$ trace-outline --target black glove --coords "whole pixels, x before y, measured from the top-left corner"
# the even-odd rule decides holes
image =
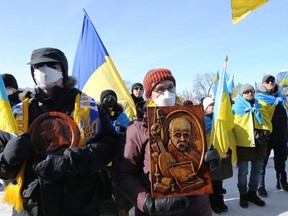
[[[75,176],[79,174],[84,173],[88,168],[89,163],[89,159],[87,155],[87,153],[84,149],[76,148],[72,150],[70,149],[66,149],[63,154],[64,155],[50,154],[43,160],[34,164],[33,168],[37,175],[49,181],[54,181],[67,176]]]
[[[145,213],[149,213],[149,215],[171,215],[180,213],[185,211],[189,204],[189,199],[186,197],[178,197],[158,198],[153,198],[149,196],[146,200],[144,204],[143,209]]]
[[[218,151],[214,149],[213,145],[210,145],[207,150],[204,157],[205,162],[209,164],[211,172],[212,171],[214,170],[222,167],[222,162],[220,157]]]
[[[3,152],[3,158],[7,163],[9,165],[16,165],[21,164],[26,160],[34,156],[34,147],[32,144],[32,142],[29,136],[29,134],[25,133],[21,135],[21,136],[13,138],[14,139],[9,140]]]

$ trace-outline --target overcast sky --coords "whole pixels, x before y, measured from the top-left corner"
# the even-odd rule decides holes
[[[154,68],[163,67],[170,68],[176,78],[178,91],[191,90],[196,73],[199,73],[222,71],[225,55],[229,57],[227,72],[235,76],[235,84],[248,82],[252,84],[261,80],[264,74],[270,74],[275,75],[281,71],[288,69],[288,21],[287,12],[288,0],[271,0],[255,11],[250,14],[238,24],[232,24],[230,0],[147,0],[143,1],[127,0],[83,0],[79,1],[57,0],[41,1],[37,0],[19,1],[1,1],[0,14],[0,73],[13,73],[18,80],[20,87],[34,87],[29,66],[25,63],[29,62],[32,51],[37,48],[50,46],[61,49],[67,56],[69,63],[69,74],[72,74],[73,63],[82,25],[84,13],[82,8],[86,10],[122,78],[127,81],[136,82],[142,82],[147,71]]]

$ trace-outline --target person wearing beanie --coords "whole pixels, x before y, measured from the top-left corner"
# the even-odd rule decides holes
[[[135,104],[139,102],[145,101],[144,100],[143,96],[144,92],[144,88],[142,84],[138,82],[136,83],[134,83],[131,88],[131,95],[133,99]]]
[[[3,80],[5,86],[6,92],[7,95],[11,106],[12,107],[17,104],[21,102],[19,96],[23,91],[19,90],[18,88],[18,84],[16,78],[11,74],[4,73],[6,74],[1,74],[1,76]]]
[[[127,127],[126,136],[126,142],[123,151],[118,160],[118,181],[120,190],[124,193],[135,206],[135,216],[164,215],[179,215],[184,216],[188,215],[203,216],[211,216],[212,213],[209,201],[208,195],[187,196],[163,198],[152,198],[150,192],[151,190],[149,180],[151,164],[150,159],[149,138],[147,124],[146,112],[143,119],[134,121]],[[143,84],[147,100],[145,106],[177,106],[176,87],[176,81],[170,70],[165,68],[157,68],[149,71],[144,78]]]
[[[271,150],[273,149],[274,153],[274,166],[276,173],[276,189],[280,190],[282,189],[288,192],[288,186],[286,169],[287,153],[287,126],[287,115],[286,111],[287,103],[286,98],[281,94],[279,94],[279,86],[275,81],[275,77],[271,75],[267,75],[263,77],[261,84],[257,86],[257,90],[256,97],[259,101],[264,107],[268,113],[272,123],[273,129],[272,133],[268,135],[267,144],[267,155],[263,162],[262,170],[260,176],[258,188],[258,195],[265,197],[269,194],[268,193],[265,187],[265,172]]]
[[[36,85],[35,91],[30,97],[13,107],[13,112],[19,129],[23,134],[14,138],[4,139],[0,138],[0,146],[5,146],[0,157],[0,178],[5,179],[23,179],[15,184],[10,184],[6,187],[3,200],[13,206],[13,215],[17,216],[24,215],[61,215],[65,216],[76,215],[98,215],[100,211],[100,200],[105,198],[100,194],[107,189],[100,185],[100,170],[106,167],[108,163],[116,157],[117,150],[123,143],[122,139],[113,126],[105,109],[98,105],[95,100],[74,87],[76,79],[68,76],[68,63],[64,53],[59,49],[47,47],[34,50],[29,63],[32,77]],[[74,124],[73,131],[62,131],[58,136],[64,136],[72,143],[67,143],[64,148],[51,148],[48,142],[39,142],[43,134],[41,124],[49,121],[53,122],[59,121],[68,125]]]
[[[264,206],[265,202],[257,195],[258,183],[259,178],[262,168],[263,159],[266,158],[267,151],[266,137],[272,130],[272,125],[266,110],[258,101],[255,97],[255,92],[254,88],[251,84],[245,83],[240,87],[239,95],[232,106],[235,127],[234,128],[234,132],[236,140],[237,156],[238,178],[238,182],[237,184],[240,195],[240,201],[239,203],[242,208],[247,208],[249,204],[249,201],[259,206]],[[250,176],[248,177],[249,170],[248,172],[249,162],[251,166]]]
[[[216,213],[226,212],[228,211],[228,207],[224,202],[224,194],[226,193],[226,189],[223,188],[223,180],[227,179],[233,176],[233,173],[231,159],[231,150],[229,150],[227,156],[221,160],[222,167],[213,170],[212,169],[210,173],[212,182],[213,192],[212,194],[209,194],[209,198],[212,210]],[[212,97],[205,97],[202,101],[202,103],[204,111],[204,116],[206,133],[207,143],[210,144],[214,141],[209,140],[211,135],[212,129],[212,124],[215,101]]]
[[[138,82],[136,83],[134,83],[131,88],[131,94],[130,94],[134,102],[136,109],[136,115],[137,119],[139,119],[143,118],[143,112],[144,114],[143,107],[144,103],[145,105],[145,101],[143,97],[144,92],[144,88],[142,84]]]
[[[116,92],[110,89],[102,91],[100,95],[101,107],[106,110],[109,116],[111,123],[114,127],[117,133],[122,135],[124,137],[121,139],[125,139],[126,129],[130,123],[129,119],[125,113],[122,105],[117,102],[117,96]],[[115,197],[115,202],[112,197],[106,201],[106,205],[102,206],[101,209],[102,214],[105,215],[105,212],[109,213],[113,209],[114,213],[120,216],[128,215],[129,211],[133,206],[129,200],[119,191],[118,187],[117,182],[113,181],[114,189],[113,194]],[[113,165],[116,163],[112,163],[112,167],[109,165],[108,170],[113,177],[114,175],[113,171],[114,169]],[[109,202],[110,205],[106,206]]]

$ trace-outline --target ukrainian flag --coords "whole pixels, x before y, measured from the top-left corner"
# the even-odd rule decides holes
[[[234,81],[234,76],[235,75],[231,76],[231,80],[230,78],[227,85],[228,87],[228,91],[231,96],[231,99],[233,99],[237,97],[235,84]]]
[[[267,2],[269,1],[267,0],[231,0],[232,18],[233,25],[234,24],[236,24],[246,17],[246,16],[254,10],[255,10]]]
[[[213,144],[215,149],[217,150],[222,159],[231,147],[232,151],[234,153],[233,148],[232,142],[234,142],[235,138],[233,135],[232,130],[234,126],[234,122],[229,94],[226,81],[226,71],[225,66],[223,72],[220,76],[217,90],[215,98],[215,102],[214,109],[212,124],[212,130],[209,141],[208,145]]]
[[[15,119],[13,115],[9,100],[6,93],[5,86],[1,75],[0,77],[0,130],[1,130],[14,135],[18,135],[19,133],[17,124]]]
[[[97,32],[93,24],[89,18],[85,10],[84,11],[84,16],[82,30],[74,62],[73,70],[73,74],[78,80],[78,84],[77,88],[81,90],[88,95],[92,97],[97,101],[100,101],[100,95],[103,90],[110,89],[114,90],[117,94],[118,102],[122,104],[127,115],[131,119],[136,116],[136,109],[132,98],[130,94],[118,72],[112,61]]]

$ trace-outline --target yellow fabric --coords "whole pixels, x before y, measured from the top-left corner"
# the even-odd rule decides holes
[[[83,88],[83,92],[95,99],[95,100],[100,101],[100,95],[103,90],[110,89],[114,90],[117,94],[118,102],[123,105],[126,114],[131,121],[136,115],[136,108],[133,100],[128,90],[118,72],[113,63],[111,58],[109,56],[105,56],[106,62],[96,69],[96,71],[91,76]]]
[[[92,102],[92,98],[83,93],[80,95],[79,93],[76,97],[75,102],[74,115],[73,117],[80,131],[80,141],[78,146],[81,147],[85,146],[88,140],[96,136],[99,132],[99,118],[95,119],[94,118],[92,123],[90,117],[90,111],[91,105],[90,107],[90,102]]]
[[[254,147],[254,139],[253,132],[254,134],[254,129],[265,130],[269,131],[271,134],[272,130],[272,124],[269,116],[264,107],[261,107],[259,110],[261,113],[262,118],[264,122],[263,124],[259,124],[259,123],[254,115],[254,128],[253,125],[251,117],[252,119],[252,117],[250,113],[246,113],[244,116],[234,115],[234,125],[235,123],[234,131],[236,138],[236,140],[237,146],[248,147]]]
[[[29,117],[28,113],[28,109],[29,103],[33,100],[28,98],[24,100],[21,107],[17,111],[17,113],[15,117],[17,123],[18,129],[20,134],[24,133],[28,131],[28,119],[29,121],[28,117]]]
[[[16,178],[16,184],[12,184],[11,182],[6,186],[4,192],[5,192],[3,197],[2,200],[3,202],[13,206],[15,210],[19,212],[23,210],[23,201],[21,193],[23,185],[24,177],[24,173],[26,165],[26,162],[24,162]]]
[[[26,162],[24,162],[20,170],[17,175],[16,180],[16,184],[9,183],[5,189],[4,194],[2,201],[14,207],[16,211],[17,211],[19,212],[23,210],[23,204],[22,195],[21,195],[23,184],[22,186],[24,179],[24,173],[26,165]],[[22,107],[18,110],[16,116],[15,115],[16,122],[17,127],[18,125],[18,134],[21,134],[28,131],[28,109],[29,99],[25,99],[22,104]]]
[[[264,102],[265,101],[259,100],[258,101],[261,105],[262,103],[262,105],[266,110],[270,118],[271,121],[274,114],[275,108],[276,106],[274,104],[272,105],[269,104]]]
[[[254,10],[255,10],[267,2],[269,1],[267,0],[231,0],[232,18],[233,25],[234,24],[236,24],[246,17],[246,16]]]
[[[234,127],[233,116],[231,106],[230,98],[228,93],[223,93],[222,96],[221,100],[221,104],[219,112],[218,117],[212,128],[210,142],[211,140],[214,146],[214,147],[218,152],[221,158],[226,155],[226,154],[230,147],[231,150],[231,144],[229,139],[230,133],[228,132],[232,131],[233,127]],[[215,114],[215,108],[214,110],[214,116]]]
[[[15,119],[12,113],[11,107],[9,102],[4,100],[0,100],[0,117],[1,115],[0,122],[0,130],[1,130],[14,135],[19,135],[19,133]]]

